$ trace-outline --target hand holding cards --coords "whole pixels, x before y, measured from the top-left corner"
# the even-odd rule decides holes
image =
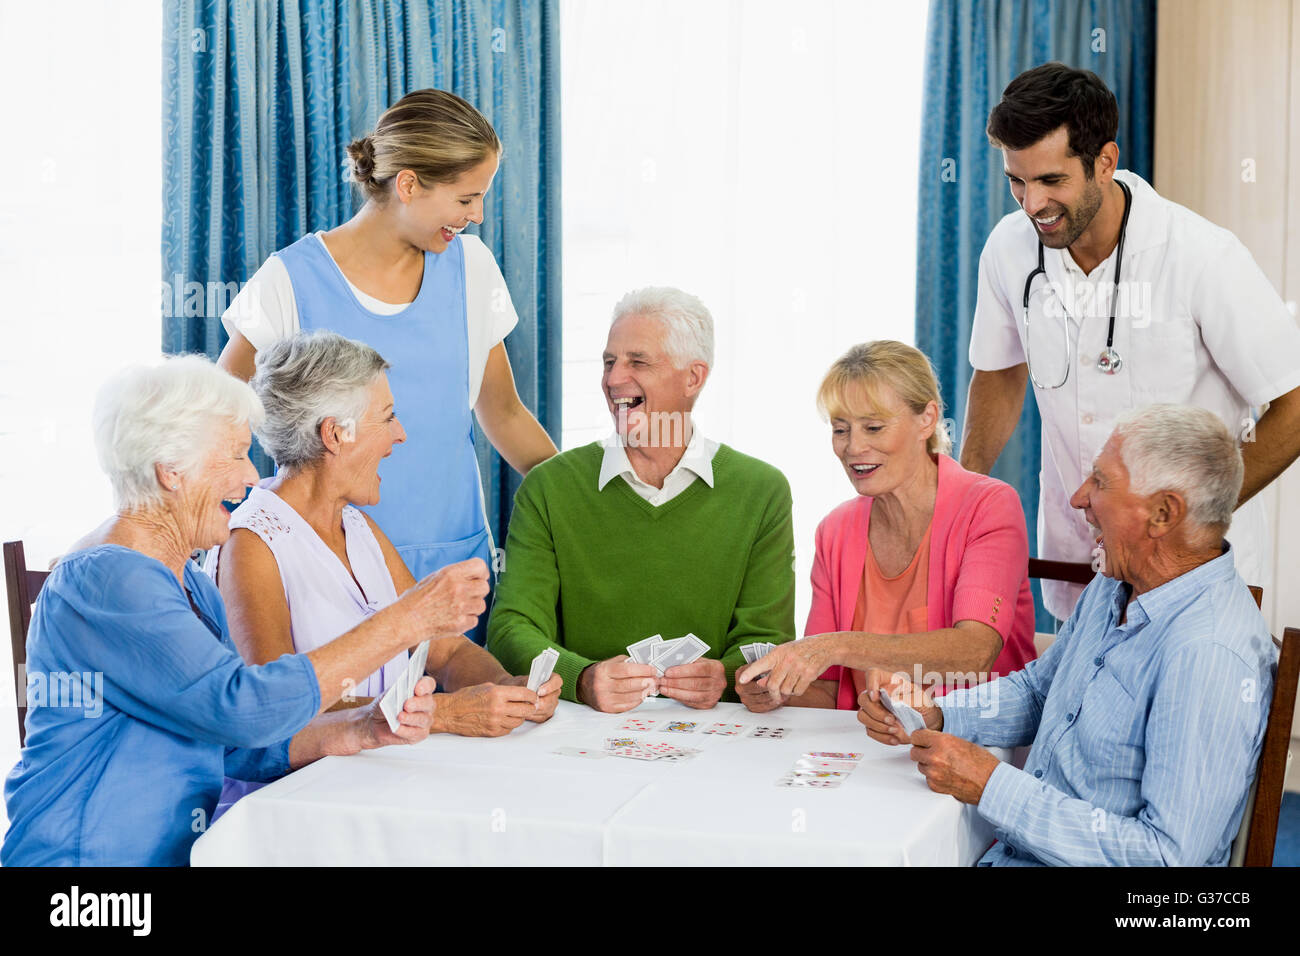
[[[398,717],[407,701],[414,693],[415,686],[424,673],[427,661],[430,641],[425,639],[412,652],[406,668],[395,683],[386,691],[380,701],[380,709],[385,717],[392,732],[397,734],[400,724]]]
[[[915,730],[925,729],[926,725],[923,716],[909,704],[901,700],[894,700],[886,688],[881,687],[878,692],[881,705],[894,716],[902,727],[903,732],[909,737]]]
[[[558,651],[554,648],[546,648],[533,659],[527,684],[527,688],[536,693],[550,679],[559,656]]]

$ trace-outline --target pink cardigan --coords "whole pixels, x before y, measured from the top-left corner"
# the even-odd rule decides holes
[[[1028,542],[1022,506],[1016,491],[1004,482],[963,469],[954,459],[938,455],[938,487],[932,526],[927,590],[928,628],[934,630],[953,626],[956,621],[971,619],[988,623],[1001,635],[1004,645],[994,665],[994,676],[1017,670],[1034,658],[1034,607],[1027,574]],[[805,635],[851,630],[865,565],[872,497],[859,496],[838,506],[820,524],[816,533],[816,552],[812,575],[813,595]],[[837,708],[858,708],[851,675],[836,664],[821,677],[839,682]]]

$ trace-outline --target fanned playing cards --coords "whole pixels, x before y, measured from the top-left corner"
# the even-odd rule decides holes
[[[395,683],[386,691],[380,701],[380,708],[385,717],[392,732],[396,733],[400,726],[398,716],[401,712],[407,699],[413,695],[414,688],[425,671],[430,641],[426,640],[418,645],[412,653],[406,668]]]

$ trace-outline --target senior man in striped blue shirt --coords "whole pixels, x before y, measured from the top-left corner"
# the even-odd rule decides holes
[[[957,690],[931,701],[901,675],[870,671],[858,714],[872,738],[888,744],[912,743],[912,754],[931,789],[971,804],[994,825],[997,841],[981,858],[980,865],[1225,865],[1242,816],[1261,748],[1277,658],[1266,624],[1234,566],[1233,550],[1224,538],[1243,483],[1243,462],[1237,442],[1218,418],[1204,409],[1157,404],[1128,417],[1116,427],[1071,503],[1084,512],[1097,537],[1101,573],[1091,582],[1051,648],[1025,669],[978,687]],[[917,706],[928,726],[907,736],[878,701],[882,689]],[[984,747],[1012,747],[1033,744],[1023,771],[1000,761]]]

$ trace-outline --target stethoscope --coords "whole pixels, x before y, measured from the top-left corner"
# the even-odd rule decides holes
[[[1124,195],[1125,204],[1116,252],[1116,258],[1106,346],[1099,356],[1097,367],[1103,374],[1114,375],[1123,368],[1123,360],[1113,345],[1117,302],[1119,295],[1120,274],[1127,224],[1131,207],[1131,192],[1125,184],[1115,179]],[[1044,264],[1044,246],[1039,239],[1037,268],[1029,274],[1025,282],[1023,298],[1023,315],[1025,326],[1025,345],[1026,359],[1031,379],[1035,387],[1045,389],[1060,388],[1068,380],[1073,354],[1068,322],[1062,322],[1066,354],[1065,372],[1060,381],[1054,384],[1041,383],[1034,372],[1030,353],[1029,316],[1029,305],[1033,280],[1039,274],[1046,276]]]

